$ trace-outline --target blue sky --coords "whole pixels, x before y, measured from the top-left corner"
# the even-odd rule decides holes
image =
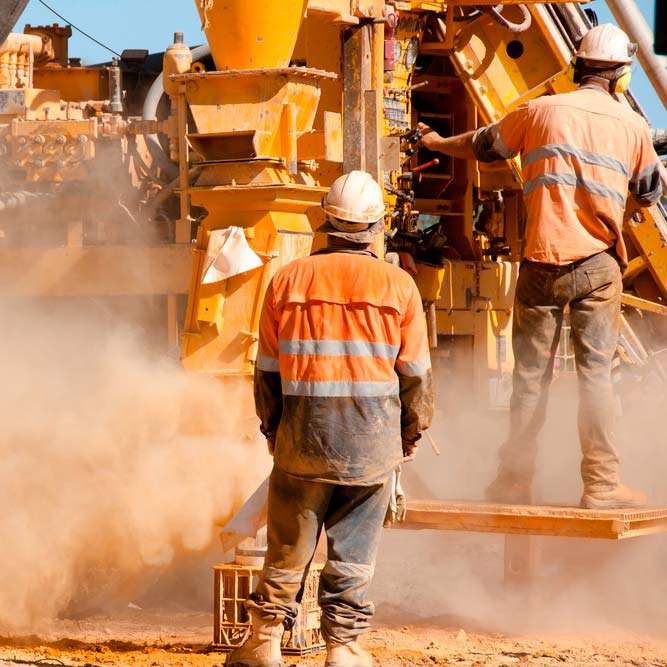
[[[187,44],[194,45],[204,41],[199,18],[194,0],[116,0],[112,3],[107,0],[45,0],[48,4],[74,24],[114,50],[119,52],[126,48],[145,48],[151,51],[162,51],[172,40],[174,31],[184,31]],[[654,127],[667,127],[667,112],[648,82],[639,65],[635,64],[634,78],[631,87]],[[84,64],[109,60],[111,54],[75,30],[70,42],[70,55],[82,58]],[[21,31],[25,23],[42,25],[62,22],[37,0],[31,0],[19,21],[15,30]],[[614,20],[604,0],[594,0],[583,6],[595,9],[601,22]],[[635,0],[650,26],[653,26],[655,0]]]

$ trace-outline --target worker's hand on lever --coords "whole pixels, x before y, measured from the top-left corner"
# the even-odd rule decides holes
[[[444,137],[428,126],[421,122],[417,124],[416,131],[422,135],[417,145],[425,148],[433,152],[442,153],[451,157],[463,159],[477,159],[474,148],[474,138],[476,131],[472,130],[460,134]]]
[[[429,150],[436,152],[438,151],[438,144],[442,139],[442,137],[430,127],[423,123],[419,122],[416,127],[422,135],[420,140],[419,145]]]
[[[413,461],[416,455],[418,446],[418,442],[409,442],[403,441],[402,445],[403,449],[403,462],[406,463]]]

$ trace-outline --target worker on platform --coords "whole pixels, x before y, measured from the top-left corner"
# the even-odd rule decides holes
[[[326,667],[369,667],[372,657],[358,645],[357,638],[368,629],[374,608],[365,598],[372,578],[380,536],[392,489],[391,479],[397,466],[414,458],[421,434],[430,424],[434,408],[430,359],[420,294],[408,272],[378,259],[372,250],[373,240],[384,231],[383,191],[367,172],[353,171],[337,179],[321,203],[328,220],[319,230],[328,233],[328,246],[306,258],[297,259],[278,270],[267,289],[260,322],[254,390],[257,413],[273,460],[268,503],[268,546],[261,578],[246,606],[252,620],[252,637],[228,656],[226,664],[237,667],[274,667],[282,664],[280,647],[283,631],[294,623],[306,576],[323,527],[327,538],[327,560],[320,577],[321,628],[327,646]]]
[[[615,96],[627,89],[631,74],[630,64],[636,47],[622,30],[609,23],[592,28],[584,36],[568,70],[574,82],[580,84],[576,91],[530,100],[499,121],[471,132],[444,138],[420,123],[425,148],[455,157],[491,161],[521,156],[524,201],[527,215],[524,252],[516,288],[512,333],[515,362],[508,437],[500,450],[498,476],[487,489],[488,501],[529,504],[537,450],[537,436],[545,421],[547,400],[565,307],[569,306],[572,345],[575,353],[579,390],[578,428],[582,453],[583,507],[600,509],[644,506],[646,495],[619,482],[619,461],[614,442],[614,408],[611,379],[611,366],[619,335],[622,284],[621,269],[629,261],[621,230],[627,204],[628,212],[655,202],[661,195],[660,168],[646,121]]]

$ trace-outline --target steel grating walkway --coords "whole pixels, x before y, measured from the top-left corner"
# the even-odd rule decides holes
[[[527,535],[609,539],[616,540],[658,533],[667,532],[667,507],[657,507],[634,510],[587,510],[575,507],[540,506],[536,505],[508,505],[457,501],[416,500],[408,502],[406,521],[394,524],[394,528],[416,530],[445,530]]]

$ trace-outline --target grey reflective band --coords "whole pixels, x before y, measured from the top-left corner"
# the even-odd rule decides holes
[[[374,566],[370,564],[361,564],[348,562],[327,560],[326,564],[322,570],[322,574],[341,576],[348,578],[357,578],[367,580],[372,578],[374,571]]]
[[[279,348],[280,354],[291,355],[348,356],[396,359],[401,346],[377,342],[342,340],[286,340],[279,341]]]
[[[631,171],[629,165],[613,157],[596,152],[581,150],[572,145],[562,144],[549,144],[535,149],[526,154],[522,161],[522,166],[524,167],[538,160],[556,157],[574,158],[586,164],[590,164],[603,167],[622,174],[629,179],[631,175]]]
[[[282,391],[284,395],[315,397],[376,397],[398,395],[399,391],[399,385],[398,381],[383,382],[361,381],[357,382],[351,381],[312,381],[282,380]]]
[[[491,128],[490,131],[493,138],[492,148],[495,153],[506,159],[514,157],[516,153],[510,150],[504,143],[497,123],[494,123]]]
[[[525,182],[523,191],[524,195],[528,195],[539,187],[544,187],[554,185],[563,185],[580,187],[592,194],[612,200],[619,205],[624,207],[626,202],[626,194],[622,193],[604,184],[582,178],[572,173],[547,173]]]
[[[630,181],[629,188],[633,195],[642,203],[653,203],[660,197],[662,190],[659,162],[656,161],[641,171]]]
[[[397,361],[396,368],[400,374],[405,376],[416,377],[424,375],[431,367],[430,357],[425,357],[419,360],[409,362],[401,361]]]
[[[258,370],[269,372],[279,372],[279,359],[262,355],[258,355],[256,359],[256,366]]]
[[[478,161],[487,162],[514,157],[516,153],[509,150],[503,141],[498,128],[498,122],[492,124],[478,129],[474,134],[472,140],[473,151]]]

